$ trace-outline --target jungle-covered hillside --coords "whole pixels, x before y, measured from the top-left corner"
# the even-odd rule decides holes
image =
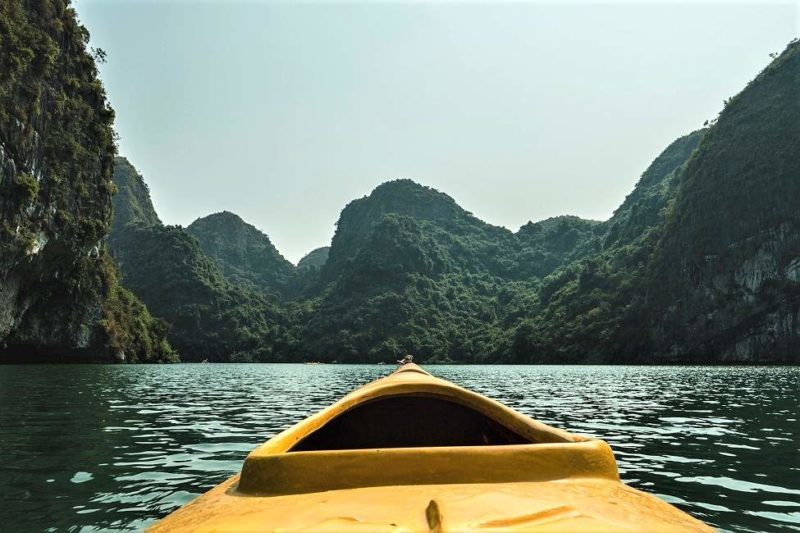
[[[27,361],[185,361],[391,361],[409,352],[424,362],[503,363],[798,362],[800,355],[800,98],[800,45],[795,40],[738,94],[728,99],[717,119],[665,146],[608,221],[561,216],[525,224],[515,232],[480,220],[443,192],[406,179],[388,181],[342,208],[330,245],[310,251],[296,266],[286,260],[265,233],[228,210],[201,217],[185,228],[165,225],[153,205],[148,186],[131,161],[117,155],[114,115],[97,71],[106,54],[89,46],[89,32],[80,25],[68,0],[7,0],[0,4],[0,354],[0,360]]]
[[[330,247],[313,251],[295,267],[283,258],[266,235],[230,212],[201,218],[185,229],[162,226],[148,204],[136,209],[125,205],[129,198],[147,195],[116,195],[117,212],[146,213],[131,224],[115,228],[110,241],[127,287],[144,300],[153,313],[174,326],[169,338],[186,359],[210,358],[218,360],[379,362],[413,352],[420,360],[473,363],[758,362],[798,361],[800,254],[797,211],[800,141],[800,48],[795,41],[739,94],[729,100],[712,124],[673,141],[644,171],[638,183],[609,220],[597,222],[567,215],[530,223],[513,232],[478,219],[444,193],[407,179],[386,182],[343,208]]]

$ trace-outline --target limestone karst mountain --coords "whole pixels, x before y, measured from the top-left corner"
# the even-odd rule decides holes
[[[798,227],[800,219],[795,206],[800,197],[800,166],[796,155],[800,148],[800,44],[795,40],[739,94],[727,101],[724,110],[709,128],[679,140],[666,150],[678,156],[666,158],[672,171],[653,181],[646,174],[611,221],[603,252],[561,270],[541,287],[541,306],[518,326],[513,342],[517,353],[539,353],[538,360],[554,361],[709,362],[797,362],[800,358],[800,330],[798,326]]]
[[[382,361],[410,352],[427,361],[580,363],[585,362],[647,362],[798,361],[798,317],[800,302],[800,222],[795,205],[800,196],[800,171],[795,154],[800,153],[800,48],[794,43],[724,108],[715,124],[675,140],[657,157],[613,216],[604,223],[565,216],[527,224],[515,233],[477,219],[445,194],[407,179],[387,182],[343,208],[330,248],[323,251],[313,269],[305,258],[296,269],[283,259],[266,236],[230,212],[200,219],[192,230],[206,243],[201,247],[179,228],[165,229],[186,240],[182,258],[173,244],[173,264],[199,263],[221,285],[252,295],[255,287],[272,288],[273,300],[263,299],[262,328],[245,327],[264,351],[239,351],[260,360],[303,360]],[[179,326],[188,338],[225,330],[223,324],[199,321],[195,304],[166,313],[142,287],[158,274],[160,244],[142,264],[149,274],[134,272],[123,279],[148,304],[155,315]],[[162,284],[160,295],[172,303],[193,291],[174,288],[165,292]],[[118,254],[124,274],[131,268],[124,249]]]
[[[799,361],[800,347],[800,213],[797,207],[800,193],[800,43],[794,42],[739,94],[730,99],[680,176],[680,184],[648,274],[648,309],[651,314],[653,348],[662,358],[692,358],[734,361]]]
[[[300,269],[310,269],[314,268],[318,269],[323,267],[327,261],[329,253],[330,247],[326,246],[324,247],[320,247],[313,250],[300,259],[297,266]]]
[[[0,47],[0,349],[1,359],[173,361],[173,345],[186,360],[247,361],[388,361],[412,352],[422,361],[568,363],[599,362],[797,362],[800,355],[800,165],[800,44],[793,42],[739,94],[730,99],[713,124],[675,140],[652,163],[609,221],[563,216],[526,224],[516,232],[479,220],[448,195],[406,179],[386,182],[343,208],[330,246],[312,251],[295,266],[281,256],[266,234],[229,211],[202,217],[186,228],[164,225],[152,205],[147,184],[129,161],[115,155],[113,119],[92,55],[87,51],[88,34],[64,2],[8,0],[10,9],[0,9],[0,25],[9,37]]]
[[[142,299],[153,314],[169,323],[168,339],[186,361],[237,361],[270,360],[281,356],[276,355],[278,347],[285,353],[286,319],[283,312],[254,287],[240,285],[226,278],[219,264],[205,254],[198,241],[182,228],[162,225],[157,216],[140,216],[153,210],[142,176],[130,174],[133,167],[119,158],[114,174],[114,180],[121,188],[127,183],[137,183],[137,194],[119,194],[113,199],[117,215],[109,237],[110,250],[119,267],[122,283]]]
[[[271,242],[268,236],[233,213],[224,211],[197,219],[186,228],[186,232],[196,238],[206,255],[215,260],[227,278],[236,283],[269,293],[287,293],[288,285],[294,271],[294,266],[280,254]]]
[[[107,253],[104,239],[111,219],[113,186],[111,178],[115,148],[112,127],[114,113],[106,99],[94,59],[87,47],[89,33],[76,20],[75,12],[63,1],[28,2],[4,0],[0,14],[0,191],[0,359],[19,361],[50,361],[173,360],[175,355],[164,339],[164,324],[152,318],[141,303],[117,283],[115,268]]]

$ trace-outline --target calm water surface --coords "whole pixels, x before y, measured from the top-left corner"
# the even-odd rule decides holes
[[[250,449],[283,429],[333,402],[351,389],[390,372],[393,367],[350,365],[172,365],[168,366],[0,366],[0,523],[5,531],[71,530],[76,531],[139,530],[237,472]],[[613,446],[624,482],[654,494],[711,524],[728,531],[773,531],[800,530],[800,406],[800,368],[572,367],[428,366],[433,373],[491,397],[544,422],[570,431],[604,438]]]

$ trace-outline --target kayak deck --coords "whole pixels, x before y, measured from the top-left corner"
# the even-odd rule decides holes
[[[153,526],[151,531],[430,531],[665,530],[712,530],[700,522],[655,497],[622,485],[611,449],[604,441],[572,434],[541,424],[499,403],[435,377],[409,363],[391,375],[368,384],[261,445],[249,454],[240,473]]]
[[[473,484],[413,485],[375,487],[266,497],[246,497],[236,492],[237,478],[232,478],[153,527],[152,532],[183,531],[209,532],[216,531],[238,532],[257,531],[312,531],[437,532],[478,531],[485,532],[520,531],[713,531],[707,526],[653,496],[634,490],[621,483],[598,479],[574,479],[567,481]]]

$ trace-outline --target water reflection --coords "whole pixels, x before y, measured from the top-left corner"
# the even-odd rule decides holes
[[[0,489],[6,530],[138,530],[238,471],[247,452],[274,434],[331,403],[355,387],[391,371],[390,367],[346,365],[176,365],[168,366],[0,366]],[[730,531],[756,531],[800,528],[800,466],[798,404],[800,368],[569,367],[472,367],[430,366],[431,372],[487,395],[544,422],[574,432],[603,437],[613,446],[624,481],[655,494],[709,523]]]

